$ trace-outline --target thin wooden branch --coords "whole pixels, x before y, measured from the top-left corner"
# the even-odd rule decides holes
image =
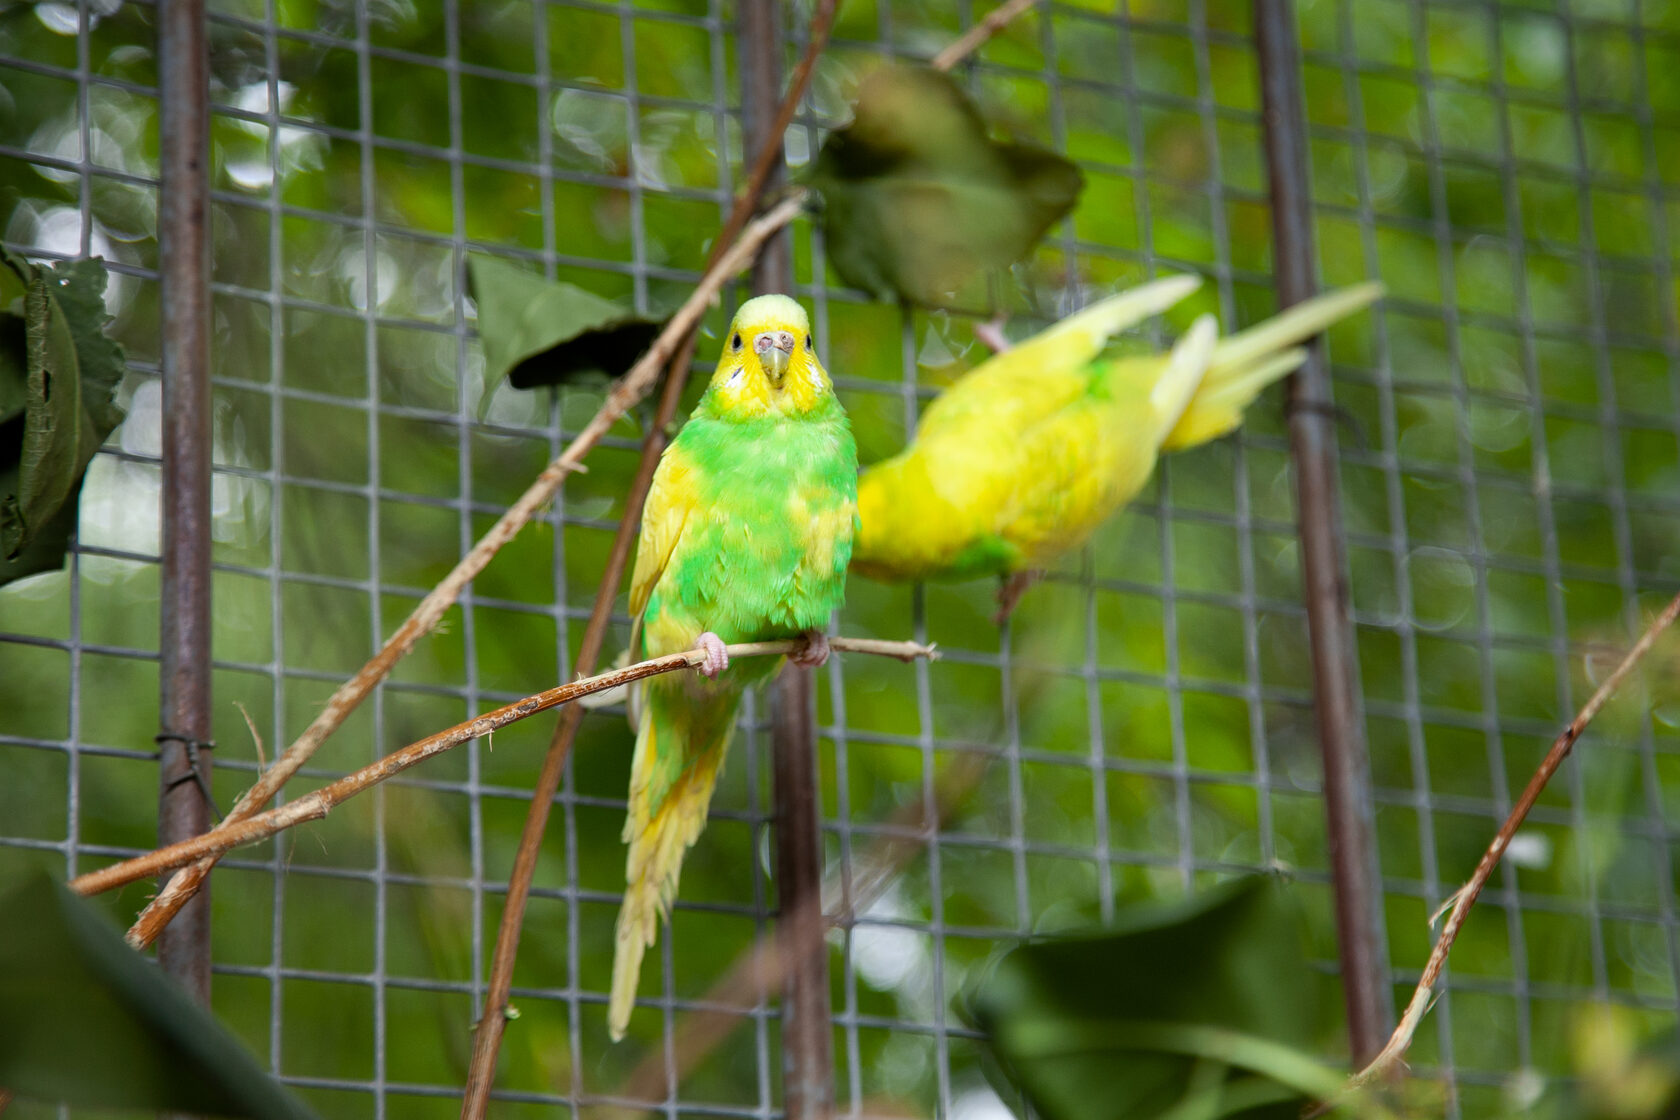
[[[550,811],[583,714],[581,705],[561,712],[535,786],[511,872],[493,954],[488,985],[476,1029],[460,1114],[462,1120],[483,1120],[493,1086],[526,907]],[[640,522],[643,506],[691,369],[697,335],[691,330],[682,340],[671,363],[655,420],[644,440],[639,461],[579,649],[578,671],[589,674],[596,668],[618,590]],[[816,60],[826,44],[839,0],[822,0],[812,20],[808,46],[768,134],[774,139],[764,144],[712,250],[707,267],[732,243],[761,200],[780,154],[783,136],[808,88]]]
[[[1007,0],[939,53],[930,63],[931,68],[940,71],[949,71],[997,34],[1011,21],[1035,5],[1038,0]]]
[[[668,1084],[665,1048],[652,1049],[633,1071],[609,1108],[621,1115],[636,1115],[646,1111],[665,1111],[667,1099],[693,1070],[740,1025],[762,995],[779,989],[793,963],[809,953],[825,951],[827,930],[852,927],[857,913],[868,909],[887,889],[911,858],[933,837],[984,776],[997,756],[973,753],[960,758],[943,777],[930,806],[919,800],[896,811],[858,865],[862,871],[845,890],[840,871],[830,876],[823,892],[830,900],[820,921],[786,921],[742,952],[700,1001],[700,1007],[687,1013],[675,1026],[671,1043],[674,1084]],[[882,648],[871,651],[902,658],[901,652]]]
[[[699,665],[705,657],[701,650],[690,650],[649,660],[565,684],[525,698],[412,743],[359,770],[287,804],[242,821],[81,876],[69,883],[81,895],[92,895],[260,841],[303,822],[324,818],[332,808],[417,764],[454,747],[583,696],[653,676]],[[935,647],[912,642],[884,643],[869,639],[830,638],[831,649],[890,656],[907,659],[938,657]],[[727,649],[732,658],[791,654],[805,649],[806,638],[729,645]]]
[[[609,429],[653,387],[659,370],[687,341],[724,284],[751,264],[761,244],[800,213],[804,194],[796,193],[745,227],[739,239],[725,248],[644,356],[616,383],[593,418],[563,452],[421,602],[375,656],[334,692],[321,713],[242,797],[210,836],[238,828],[256,814],[390,672],[422,636],[432,630],[465,588],[553,496],[568,474],[582,470],[581,461]],[[172,877],[127,933],[128,942],[138,948],[148,945],[198,889],[216,861],[212,856]]]
[[[1469,881],[1452,896],[1450,912],[1400,1023],[1378,1055],[1349,1082],[1350,1087],[1360,1087],[1392,1074],[1401,1062],[1434,997],[1435,987],[1453,944],[1474,903],[1543,790],[1585,729],[1652,647],[1659,635],[1680,617],[1680,595],[1676,596],[1661,612],[1620,663],[1556,739],[1483,856]]]

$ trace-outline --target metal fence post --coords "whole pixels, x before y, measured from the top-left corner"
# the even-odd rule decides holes
[[[810,670],[788,664],[774,684],[772,699],[773,801],[775,809],[779,921],[784,940],[805,941],[794,932],[822,922],[821,894],[823,871],[815,749],[813,677]],[[787,1120],[815,1120],[832,1114],[834,1102],[831,1008],[826,945],[819,938],[816,949],[789,962],[782,1002],[784,1111]],[[766,140],[781,97],[781,50],[780,13],[775,0],[742,0],[739,25],[745,152],[757,152]],[[768,243],[754,266],[752,280],[754,293],[787,292],[793,287],[789,238],[785,229]],[[766,186],[772,195],[785,176],[779,165]]]
[[[1362,1066],[1382,1048],[1393,1017],[1383,928],[1381,879],[1373,839],[1373,805],[1360,699],[1337,487],[1336,449],[1328,376],[1321,344],[1313,344],[1306,364],[1291,378],[1290,413],[1291,452],[1296,476],[1304,590],[1313,662],[1316,718],[1322,756],[1341,971],[1353,1059]],[[1263,110],[1264,145],[1271,193],[1274,252],[1279,304],[1286,307],[1311,297],[1316,291],[1306,129],[1292,0],[1257,0],[1254,14]]]
[[[160,0],[158,15],[160,109],[159,255],[161,276],[163,401],[162,424],[159,840],[163,845],[198,834],[209,828],[211,641],[210,623],[211,407],[209,358],[210,276],[208,62],[204,0]],[[203,1004],[210,992],[209,900],[207,887],[188,903],[156,942],[161,966]]]

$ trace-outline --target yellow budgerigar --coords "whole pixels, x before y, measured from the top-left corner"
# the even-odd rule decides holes
[[[1201,282],[1194,276],[1172,276],[1106,299],[993,356],[955,382],[925,410],[912,443],[901,453],[866,470],[858,482],[860,526],[852,561],[854,571],[883,580],[963,579],[992,573],[1005,577],[1001,619],[1036,572],[1085,542],[1097,527],[1143,488],[1160,452],[1188,448],[1225,434],[1240,424],[1243,410],[1263,388],[1300,366],[1306,354],[1299,344],[1381,296],[1381,285],[1365,284],[1324,294],[1221,341],[1213,315],[1201,316],[1168,354],[1106,359],[1099,356],[1111,335],[1184,299]]]

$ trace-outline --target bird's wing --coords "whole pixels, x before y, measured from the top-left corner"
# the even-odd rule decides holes
[[[632,650],[637,648],[643,615],[653,591],[667,567],[698,501],[697,469],[685,453],[679,440],[670,446],[660,460],[645,503],[630,591],[630,611],[633,619]]]
[[[1014,453],[1018,465],[1007,501],[996,503],[997,534],[1019,550],[1023,567],[1040,567],[1085,542],[1093,530],[1141,489],[1154,465],[1156,419],[1147,391],[1115,396],[1106,391],[1108,363],[1097,363],[1098,391],[1087,393],[1020,434]],[[1163,359],[1146,359],[1159,367]]]
[[[985,361],[946,390],[925,412],[917,434],[930,435],[987,421],[1003,430],[1019,432],[1045,420],[1082,395],[1090,385],[1090,365],[1114,334],[1182,300],[1201,283],[1198,277],[1180,274],[1153,281],[1103,300],[1056,323],[1031,338]]]
[[[1024,364],[1053,368],[1064,362],[1080,368],[1095,357],[1114,334],[1174,305],[1198,288],[1202,280],[1195,275],[1172,275],[1139,286],[1102,300],[1060,321],[1001,355]]]

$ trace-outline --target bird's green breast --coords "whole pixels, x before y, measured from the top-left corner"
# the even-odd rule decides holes
[[[856,449],[849,425],[837,402],[804,418],[720,419],[699,411],[680,432],[673,447],[694,469],[697,502],[650,606],[716,633],[725,642],[755,641],[795,635],[826,624],[830,612],[841,605],[856,525]]]

